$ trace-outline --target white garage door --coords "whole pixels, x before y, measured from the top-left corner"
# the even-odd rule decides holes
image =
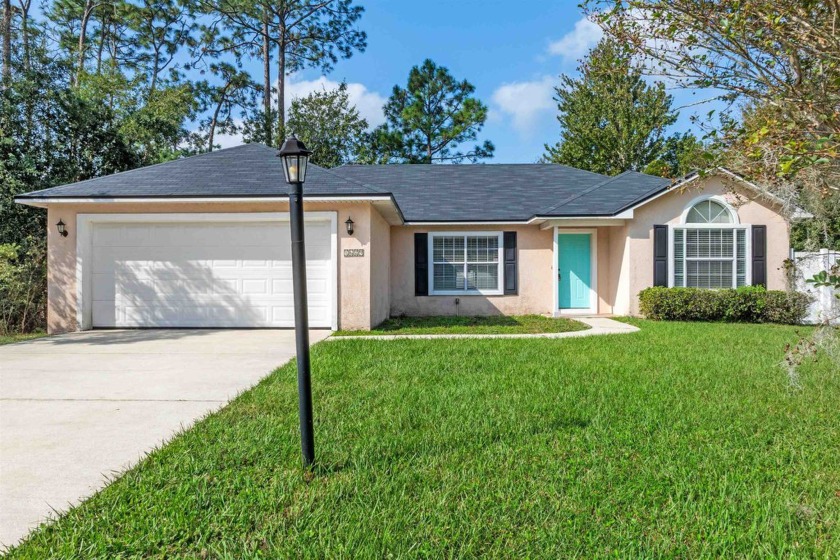
[[[294,317],[289,222],[115,223],[92,223],[92,269],[89,278],[93,327],[294,327]],[[327,328],[332,326],[334,299],[331,247],[331,222],[315,221],[306,224],[307,270],[310,326]]]

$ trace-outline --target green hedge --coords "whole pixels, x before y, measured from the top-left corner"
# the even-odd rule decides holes
[[[649,319],[660,320],[691,321],[710,321],[799,324],[806,315],[808,306],[811,300],[810,296],[801,293],[780,291],[769,291],[759,286],[747,288],[711,290],[692,288],[676,288],[654,287],[643,290],[639,295],[641,313]]]

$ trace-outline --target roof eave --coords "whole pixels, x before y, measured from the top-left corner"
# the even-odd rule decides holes
[[[190,204],[201,203],[220,204],[238,202],[282,202],[288,199],[288,193],[268,196],[236,195],[217,197],[202,195],[187,195],[175,197],[162,195],[154,196],[129,196],[125,197],[107,196],[95,196],[91,197],[77,196],[60,196],[50,197],[21,195],[14,198],[14,203],[41,208],[46,208],[52,205],[83,204],[100,204],[104,205],[119,204]],[[395,218],[400,223],[406,223],[402,211],[393,195],[389,193],[375,194],[351,194],[335,193],[333,194],[316,194],[304,195],[304,201],[317,202],[351,202],[356,201],[378,203],[388,203],[393,207]]]

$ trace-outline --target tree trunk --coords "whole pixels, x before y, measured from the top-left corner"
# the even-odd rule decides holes
[[[21,29],[23,52],[23,63],[24,73],[28,75],[31,67],[29,34],[28,21],[28,15],[31,5],[31,0],[20,0],[21,16]],[[34,127],[33,122],[33,114],[35,110],[35,100],[30,95],[26,101],[26,132],[25,132],[27,144],[31,145],[33,131]]]
[[[213,143],[214,139],[215,131],[218,121],[218,116],[225,101],[227,88],[226,86],[219,101],[216,106],[210,125],[209,129],[208,148],[208,152],[213,152]]]
[[[286,55],[285,48],[286,46],[285,37],[281,36],[278,45],[278,98],[277,102],[278,124],[278,142],[282,142],[285,138],[285,71]],[[285,30],[281,28],[281,35],[285,35]]]
[[[208,152],[213,152],[214,133],[217,122],[218,106],[216,112],[211,122],[209,130],[208,141]]]
[[[3,18],[2,23],[3,51],[2,55],[3,59],[2,78],[4,86],[8,86],[11,81],[11,21],[12,17],[11,0],[3,0]]]
[[[102,62],[106,39],[107,35],[106,30],[107,26],[103,23],[101,27],[97,55],[97,62],[96,71],[98,76],[101,75]]]
[[[263,54],[264,86],[263,93],[264,115],[265,141],[268,146],[272,145],[272,124],[270,115],[271,111],[271,79],[270,40],[268,22],[267,19],[263,21],[262,34],[263,32]]]
[[[84,70],[84,65],[85,47],[87,26],[88,24],[94,8],[93,0],[86,0],[80,25],[80,33],[78,45],[77,73],[75,83],[76,88],[80,85],[82,74]]]
[[[160,47],[155,47],[155,52],[153,61],[151,81],[149,91],[148,97],[150,100],[155,92],[158,78],[160,59]]]

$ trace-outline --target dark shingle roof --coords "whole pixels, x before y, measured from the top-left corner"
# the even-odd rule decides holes
[[[236,147],[167,162],[21,195],[18,199],[47,198],[114,198],[129,197],[136,198],[207,197],[259,197],[288,196],[288,187],[283,178],[282,162],[276,156],[277,150],[261,144],[247,144]],[[330,171],[310,164],[305,185],[305,194],[342,196],[387,194],[337,175]]]
[[[483,164],[479,165],[349,165],[334,169],[335,173],[393,194],[407,221],[520,221],[536,216],[610,216],[618,213],[635,201],[663,190],[670,184],[669,180],[633,172],[628,172],[613,178],[561,165],[547,164]]]
[[[610,177],[561,165],[545,164],[484,164],[480,165],[349,165],[329,170],[310,165],[305,186],[305,195],[363,197],[392,195],[407,222],[501,221],[524,221],[536,216],[611,216],[668,188],[669,180],[633,172]],[[283,197],[288,193],[282,178],[282,168],[275,149],[259,144],[246,145],[26,194],[16,198],[21,201],[56,198]]]

